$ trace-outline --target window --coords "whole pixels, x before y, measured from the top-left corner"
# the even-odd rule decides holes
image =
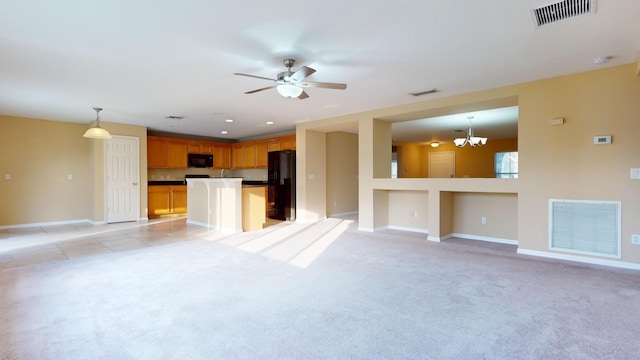
[[[518,178],[518,151],[514,151],[510,152],[495,152],[495,178]]]
[[[391,178],[398,178],[398,169],[397,152],[392,152],[391,172]]]

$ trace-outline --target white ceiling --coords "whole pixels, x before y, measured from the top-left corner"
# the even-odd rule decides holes
[[[374,109],[638,61],[640,50],[640,0],[598,0],[597,12],[535,29],[530,9],[550,1],[398,0],[394,1],[348,0],[337,1],[247,0],[224,1],[110,0],[74,1],[28,0],[0,0],[0,114],[89,124],[95,117],[94,106],[102,107],[102,121],[142,125],[155,130],[223,138],[239,139],[292,130],[297,123]],[[317,70],[308,80],[347,83],[347,90],[308,88],[309,99],[285,99],[272,90],[247,95],[243,92],[271,85],[268,81],[233,75],[234,71],[272,78],[285,69],[281,61],[288,56],[297,59],[296,69],[304,64]],[[435,88],[441,92],[417,98],[409,94]],[[606,65],[594,65],[593,58],[603,56],[612,57]],[[459,116],[455,127],[466,128],[466,116]],[[184,116],[183,120],[165,119],[169,115]],[[236,120],[231,125],[223,121],[229,118]],[[229,135],[221,135],[220,130],[229,130]]]

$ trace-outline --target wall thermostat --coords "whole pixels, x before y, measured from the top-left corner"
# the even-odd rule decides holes
[[[594,144],[611,144],[611,136],[609,135],[604,135],[600,136],[594,136]]]

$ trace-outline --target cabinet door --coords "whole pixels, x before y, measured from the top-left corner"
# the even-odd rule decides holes
[[[251,143],[250,143],[244,145],[244,168],[255,168],[256,166],[256,159],[255,144]]]
[[[295,137],[283,137],[281,140],[281,149],[284,150],[294,150],[295,148]]]
[[[231,166],[235,169],[240,169],[244,168],[244,149],[242,145],[243,144],[234,144],[232,148],[232,156],[233,166]]]
[[[200,144],[201,148],[201,153],[206,154],[214,154],[214,143],[210,142],[203,142]]]
[[[201,148],[201,144],[200,143],[191,141],[191,142],[188,143],[188,153],[203,153]]]
[[[167,168],[187,168],[187,154],[188,152],[187,143],[182,141],[167,141]]]
[[[267,168],[268,159],[267,148],[267,143],[265,142],[257,142],[255,144],[256,164],[256,168]]]
[[[171,197],[170,195],[171,191],[170,186],[148,186],[148,217],[153,218],[157,217],[161,215],[169,214],[171,211]]]
[[[172,205],[171,212],[174,213],[187,213],[187,185],[176,185],[171,187],[171,200]]]
[[[147,137],[147,168],[166,168],[166,147],[165,149],[166,141],[161,138]]]
[[[231,166],[231,149],[230,145],[224,144],[216,144],[213,146],[214,164],[214,168],[219,169],[229,169]]]
[[[279,139],[275,140],[272,140],[268,142],[267,147],[267,151],[270,152],[277,151],[281,150],[281,144]]]

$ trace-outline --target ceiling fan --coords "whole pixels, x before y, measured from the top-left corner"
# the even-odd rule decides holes
[[[295,59],[284,59],[282,64],[289,69],[278,74],[276,79],[241,73],[234,73],[234,75],[238,75],[272,81],[277,84],[274,85],[245,92],[245,94],[251,94],[269,89],[276,88],[279,94],[285,97],[304,99],[310,97],[302,88],[309,87],[313,87],[344,90],[348,85],[337,83],[315,82],[305,81],[303,80],[317,71],[309,67],[305,66],[294,72],[290,71],[294,65]]]

